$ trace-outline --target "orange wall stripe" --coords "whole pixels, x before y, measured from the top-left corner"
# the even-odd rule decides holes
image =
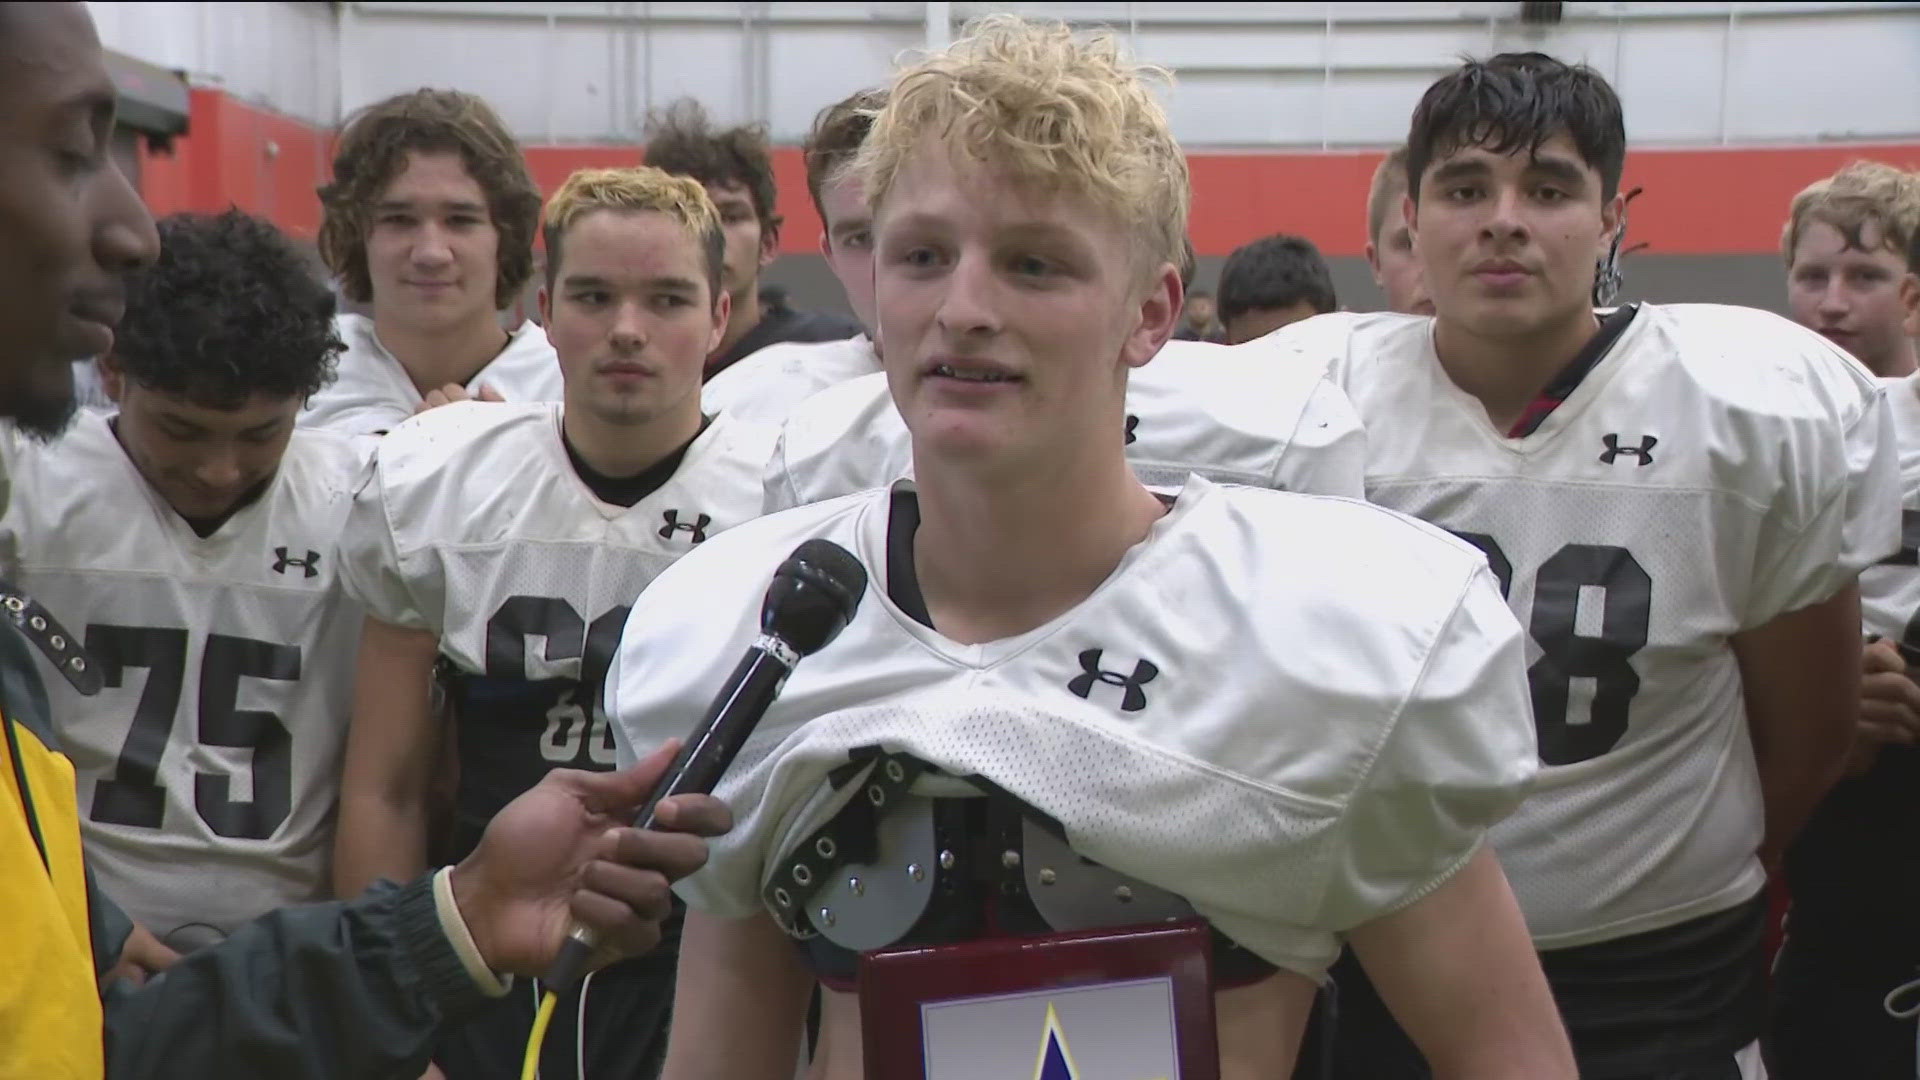
[[[1623,186],[1646,188],[1631,209],[1629,243],[1648,243],[1647,254],[1728,255],[1773,253],[1790,198],[1805,185],[1860,157],[1920,170],[1920,141],[1755,148],[1652,149],[1629,152]],[[300,238],[312,239],[321,217],[315,191],[330,165],[331,133],[203,87],[192,92],[191,134],[175,139],[171,154],[142,153],[142,185],[153,212],[218,211],[232,205],[269,218]],[[1243,242],[1273,232],[1294,232],[1313,240],[1328,256],[1359,256],[1365,243],[1365,196],[1380,152],[1249,152],[1194,152],[1189,158],[1194,193],[1190,235],[1202,255],[1224,255]],[[784,254],[816,254],[821,227],[806,191],[804,165],[798,148],[780,147],[774,153]],[[573,169],[637,164],[643,151],[632,145],[528,146],[529,168],[544,191],[552,191]]]

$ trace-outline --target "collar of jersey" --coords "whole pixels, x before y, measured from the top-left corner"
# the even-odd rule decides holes
[[[1219,501],[1215,485],[1199,475],[1190,475],[1167,513],[1153,523],[1144,539],[1130,548],[1106,579],[1087,597],[1053,619],[1022,634],[971,645],[956,642],[907,614],[891,598],[885,576],[888,563],[887,540],[893,489],[914,483],[909,479],[897,480],[891,489],[877,493],[867,503],[858,526],[861,559],[877,579],[865,603],[881,603],[888,617],[927,651],[954,666],[985,671],[1013,659],[1077,621],[1108,594],[1136,575],[1151,573],[1153,567],[1171,555],[1177,545],[1172,542],[1204,508]]]
[[[602,502],[574,469],[566,451],[561,428],[564,404],[550,403],[550,414],[543,439],[551,467],[576,494],[583,505],[589,507],[603,519],[611,522],[650,505],[652,494],[629,507]],[[706,448],[718,437],[717,433],[729,424],[725,414],[716,414],[701,433],[688,444],[678,470],[654,494],[662,490],[703,455]]]
[[[1639,313],[1604,355],[1530,434],[1512,439],[1492,423],[1481,401],[1455,384],[1439,361],[1433,340],[1434,321],[1429,319],[1422,338],[1423,361],[1435,388],[1435,396],[1448,402],[1450,406],[1461,414],[1469,427],[1484,441],[1516,456],[1527,456],[1550,444],[1560,432],[1569,427],[1601,393],[1631,357],[1656,309],[1651,304],[1641,304]]]

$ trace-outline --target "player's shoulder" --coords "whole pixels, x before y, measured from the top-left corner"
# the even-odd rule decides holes
[[[1252,342],[1273,358],[1291,357],[1293,363],[1323,364],[1337,376],[1365,373],[1377,368],[1416,361],[1426,354],[1431,333],[1431,317],[1390,312],[1330,312],[1295,322]]]
[[[851,550],[857,548],[860,523],[876,508],[883,512],[888,495],[884,489],[860,492],[757,517],[709,537],[661,573],[642,594],[640,604],[658,604],[677,611],[692,603],[697,609],[734,610],[736,597],[763,592],[776,567],[802,542],[823,537]]]
[[[837,384],[878,371],[878,360],[870,341],[864,335],[853,338],[813,342],[779,342],[766,346],[720,372],[702,388],[703,405],[711,411],[731,411],[750,419],[769,421],[788,416],[795,405]]]
[[[1634,347],[1666,356],[1666,369],[1682,379],[1705,400],[1730,410],[1790,418],[1852,418],[1881,392],[1876,380],[1858,361],[1817,334],[1775,313],[1741,306],[1710,304],[1644,304],[1640,314],[1647,324],[1629,338]]]
[[[1250,575],[1287,590],[1331,588],[1349,592],[1357,583],[1383,598],[1431,596],[1456,599],[1466,580],[1487,567],[1485,554],[1447,531],[1408,515],[1357,498],[1278,491],[1234,485],[1218,486],[1222,521],[1211,526],[1219,537],[1232,537],[1247,559]]]
[[[745,419],[724,412],[714,415],[702,437],[696,439],[693,449],[683,461],[680,472],[690,475],[715,471],[743,471],[752,481],[751,486],[756,495],[759,489],[759,479],[778,441],[780,430],[777,426]]]
[[[306,493],[351,494],[369,451],[368,441],[325,429],[296,428],[292,433],[281,459],[279,474]]]
[[[439,482],[443,478],[475,477],[497,485],[501,479],[490,466],[517,466],[546,459],[532,455],[549,439],[558,439],[558,406],[554,403],[465,401],[434,408],[411,417],[381,437],[371,451],[371,463],[383,486],[392,491]]]
[[[557,370],[557,354],[542,326],[528,319],[511,332],[508,344],[488,367],[499,370],[536,370],[544,374],[549,367]]]
[[[885,372],[874,372],[837,383],[811,395],[794,408],[787,421],[788,425],[821,429],[830,431],[864,417],[891,410],[892,400]]]

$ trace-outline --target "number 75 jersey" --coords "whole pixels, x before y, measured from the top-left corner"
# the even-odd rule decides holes
[[[207,942],[276,907],[323,898],[361,615],[338,587],[335,542],[348,511],[359,456],[345,439],[322,432],[295,431],[268,487],[206,537],[199,537],[139,473],[100,414],[83,414],[60,440],[42,445],[6,432],[0,442],[13,491],[0,525],[0,567],[82,642],[106,687],[85,698],[42,663],[56,728],[78,777],[78,802],[89,859],[104,890],[157,935],[184,950]]]
[[[1612,346],[1531,434],[1511,439],[1491,426],[1483,406],[1448,379],[1433,350],[1431,319],[1391,315],[1320,317],[1284,331],[1295,348],[1333,363],[1368,432],[1368,499],[1448,529],[1484,550],[1520,624],[1527,629],[1531,699],[1543,767],[1530,798],[1491,834],[1539,948],[1569,947],[1663,928],[1738,905],[1761,889],[1762,798],[1731,636],[1830,598],[1896,545],[1899,496],[1886,407],[1874,379],[1855,361],[1810,332],[1764,311],[1716,305],[1642,306]]]

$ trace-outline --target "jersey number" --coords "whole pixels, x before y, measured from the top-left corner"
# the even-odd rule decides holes
[[[301,678],[300,647],[210,633],[202,656],[198,693],[198,742],[203,745],[252,750],[250,801],[231,798],[231,776],[197,771],[194,777],[194,807],[210,829],[222,837],[261,840],[271,838],[291,812],[291,736],[277,713],[236,707],[242,677],[291,682]],[[184,687],[188,637],[184,629],[94,624],[87,626],[85,648],[99,666],[106,687],[121,687],[127,668],[145,668],[148,673],[113,775],[96,783],[89,815],[92,821],[146,828],[162,827],[166,793],[157,775]]]
[[[1537,572],[1529,631],[1542,653],[1528,672],[1540,757],[1546,765],[1567,765],[1601,756],[1615,747],[1627,729],[1630,702],[1640,688],[1640,677],[1629,661],[1647,643],[1651,601],[1651,578],[1627,549],[1602,545],[1568,544],[1542,563]],[[1456,535],[1484,551],[1505,597],[1510,594],[1513,572],[1511,562],[1494,539],[1484,534],[1461,532]],[[1594,691],[1587,721],[1577,722],[1569,717],[1570,683],[1575,678],[1594,679]],[[1580,602],[1584,590],[1595,590],[1601,610],[1597,635],[1579,633]]]
[[[568,690],[546,714],[547,727],[539,742],[543,758],[558,765],[578,762],[584,747],[588,762],[605,768],[614,765],[616,750],[610,724],[596,705],[603,680],[619,642],[630,607],[622,604],[603,613],[589,625],[567,600],[518,594],[506,600],[488,623],[486,642],[486,674],[491,677],[527,679],[527,638],[544,638],[543,657],[550,662],[579,659],[581,674],[578,687]]]

